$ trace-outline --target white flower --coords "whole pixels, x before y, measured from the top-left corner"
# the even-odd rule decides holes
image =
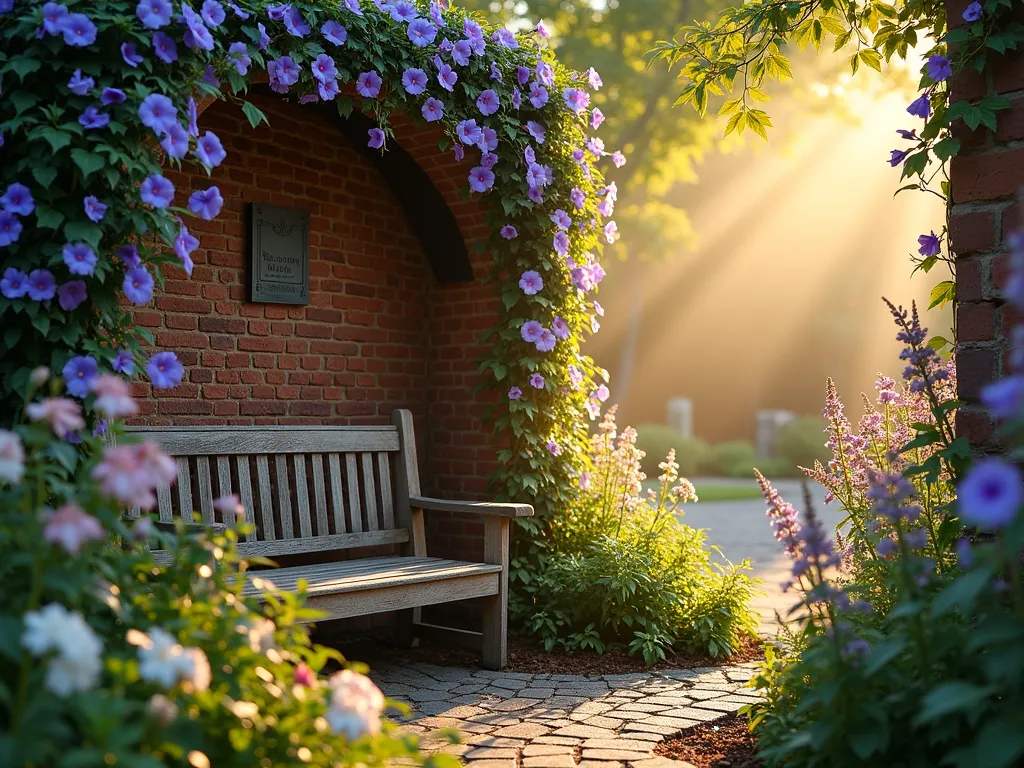
[[[6,430],[0,430],[0,481],[12,484],[18,484],[21,480],[24,470],[24,451],[19,435]]]
[[[154,627],[147,634],[138,633],[142,636],[136,640],[128,640],[139,645],[138,655],[140,660],[139,673],[143,680],[156,683],[165,688],[170,688],[176,684],[181,677],[191,674],[192,670],[191,660],[185,656],[185,650],[177,641],[175,637],[160,628]]]
[[[185,651],[186,666],[183,670],[183,679],[192,687],[195,692],[203,692],[209,688],[212,678],[212,671],[207,657],[203,651],[194,647],[187,647]]]
[[[264,653],[275,647],[274,638],[276,627],[274,622],[264,617],[260,617],[239,623],[236,628],[241,634],[246,635],[251,649],[257,653]]]
[[[76,691],[87,691],[95,687],[102,670],[102,664],[100,656],[101,646],[98,639],[92,634],[90,643],[80,648],[80,652],[73,658],[61,655],[51,659],[48,665],[45,681],[48,689],[60,697],[64,697]]]
[[[170,724],[176,717],[178,713],[178,708],[176,704],[165,696],[161,694],[154,694],[150,699],[148,703],[148,709],[151,715],[159,722],[165,725]]]
[[[39,610],[26,613],[24,617],[25,629],[22,638],[22,645],[31,653],[37,657],[57,648],[65,628],[69,623],[71,615],[64,606],[58,603],[52,603]]]
[[[378,687],[367,676],[348,670],[343,670],[331,676],[328,681],[331,690],[330,697],[330,707],[325,717],[331,728],[351,741],[368,734],[377,734],[381,728],[380,718],[385,706],[385,699]]]
[[[58,654],[48,662],[46,678],[46,687],[58,696],[66,696],[76,691],[87,691],[95,686],[102,670],[102,643],[80,613],[69,612],[62,604],[52,603],[37,611],[30,611],[24,616],[25,628],[22,638],[22,645],[37,657],[55,650]]]

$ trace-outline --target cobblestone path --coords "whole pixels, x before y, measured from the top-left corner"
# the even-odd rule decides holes
[[[474,768],[658,768],[679,768],[687,764],[653,755],[657,743],[699,723],[725,717],[758,698],[744,685],[754,671],[755,664],[595,676],[498,672],[412,663],[406,665],[395,663],[381,666],[371,675],[388,697],[408,703],[413,710],[404,727],[426,735],[445,727],[460,730],[463,743],[455,745],[428,739],[427,748],[459,756]]]

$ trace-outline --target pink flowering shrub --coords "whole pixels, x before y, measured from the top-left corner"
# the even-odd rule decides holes
[[[680,523],[683,503],[697,500],[692,484],[679,476],[673,451],[661,462],[657,486],[644,490],[643,453],[636,446],[636,432],[630,426],[618,433],[613,405],[591,439],[591,460],[579,479],[579,496],[553,516],[540,570],[519,587],[519,598],[512,611],[550,649],[558,645],[568,650],[589,649],[601,652],[610,647],[623,647],[629,655],[640,654],[649,664],[664,659],[671,650],[704,652],[716,657],[730,655],[743,637],[752,634],[756,625],[747,606],[753,587],[746,562],[737,565],[712,563],[704,532]]]
[[[129,443],[114,420],[106,428],[119,439],[117,448],[85,429],[86,416],[111,419],[134,411],[135,404],[120,384],[97,378],[85,400],[93,414],[61,394],[62,383],[43,370],[33,373],[23,421],[0,433],[0,573],[0,765],[42,768],[73,765],[173,766],[383,766],[399,759],[420,765],[455,766],[453,758],[424,758],[414,737],[400,735],[381,717],[390,704],[359,668],[341,669],[345,661],[336,651],[311,644],[304,621],[314,616],[297,594],[268,593],[265,603],[242,595],[244,564],[234,551],[239,532],[230,528],[223,534],[161,533],[147,514],[133,521],[122,515],[126,507],[154,508],[156,486],[175,480],[176,464],[152,443]],[[148,544],[166,550],[171,562],[156,562]],[[222,499],[219,508],[237,508],[237,499]]]

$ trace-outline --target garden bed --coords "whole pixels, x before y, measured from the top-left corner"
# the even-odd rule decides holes
[[[748,719],[744,716],[733,716],[726,719],[699,725],[682,732],[679,736],[661,743],[655,748],[655,753],[660,756],[689,763],[696,768],[763,768],[763,764],[755,755],[755,741],[748,729]]]
[[[505,672],[596,675],[642,672],[663,669],[675,669],[714,666],[759,660],[763,658],[763,652],[755,639],[745,640],[737,653],[730,657],[716,659],[704,654],[676,654],[653,666],[646,665],[640,656],[631,657],[617,651],[610,651],[600,655],[590,651],[571,654],[559,651],[548,652],[526,639],[509,637],[508,663]],[[404,661],[430,663],[442,666],[479,667],[479,655],[474,651],[427,642],[415,648],[402,647],[394,643],[393,637],[374,635],[362,635],[354,638],[341,635],[318,638],[326,644],[336,647],[348,658],[367,663],[372,668],[376,663],[400,659]]]

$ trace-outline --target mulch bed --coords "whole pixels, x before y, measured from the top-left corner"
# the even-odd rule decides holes
[[[677,737],[658,744],[655,750],[655,754],[671,759],[685,761],[697,768],[764,768],[764,764],[755,757],[755,741],[749,732],[747,718],[743,716],[734,716],[713,723],[703,724],[690,728]]]
[[[592,675],[617,674],[657,670],[715,666],[763,659],[763,652],[755,639],[747,639],[732,657],[715,659],[703,654],[671,654],[665,661],[648,667],[641,657],[630,657],[619,651],[609,651],[601,655],[591,652],[569,654],[556,650],[549,653],[526,639],[510,637],[508,672]],[[474,651],[428,643],[416,648],[400,647],[384,636],[337,637],[317,638],[322,642],[337,648],[350,660],[364,662],[373,667],[375,662],[401,660],[435,664],[441,666],[458,666],[475,667],[479,665],[479,657]]]

